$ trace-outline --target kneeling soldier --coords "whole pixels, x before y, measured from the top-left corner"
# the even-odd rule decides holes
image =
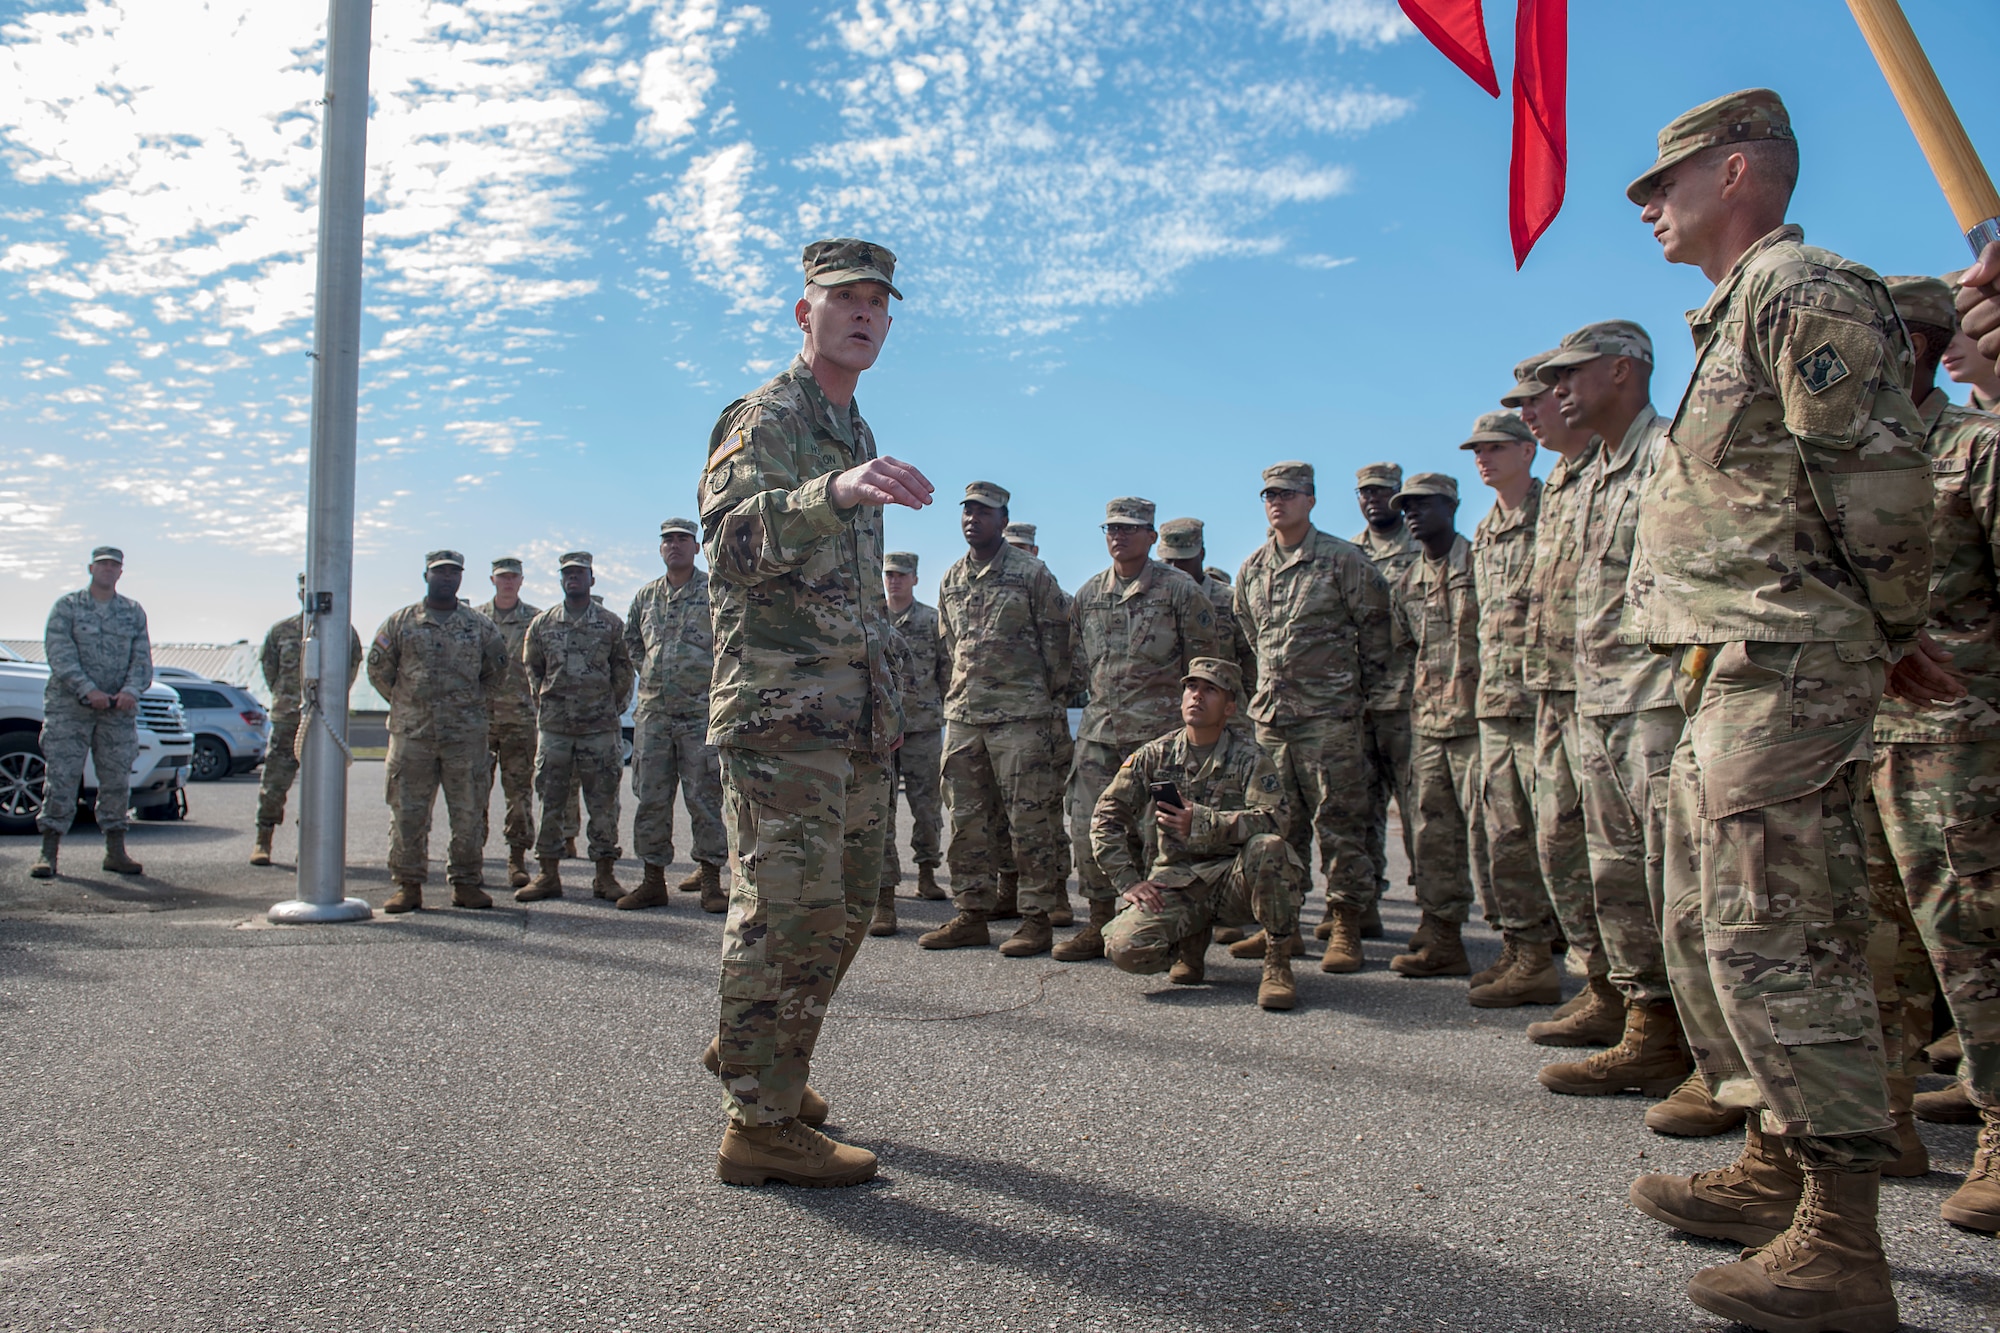
[[[1306,884],[1306,869],[1284,838],[1288,815],[1282,788],[1271,759],[1253,741],[1228,728],[1242,684],[1237,665],[1215,658],[1195,658],[1182,682],[1182,728],[1142,746],[1126,760],[1096,803],[1091,827],[1094,856],[1121,895],[1124,907],[1104,931],[1106,955],[1123,971],[1154,974],[1172,964],[1171,980],[1182,985],[1202,982],[1212,925],[1260,924],[1265,934],[1264,969],[1257,1002],[1266,1009],[1292,1009],[1297,997],[1289,960]],[[1143,880],[1130,852],[1150,805],[1159,836],[1150,876]],[[1169,783],[1180,800],[1179,806],[1153,800]]]

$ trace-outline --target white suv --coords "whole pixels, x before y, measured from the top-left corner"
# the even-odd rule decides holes
[[[44,664],[30,663],[0,645],[0,833],[32,833],[44,800],[46,769],[39,742],[49,670]],[[131,771],[131,796],[134,812],[143,820],[179,819],[187,810],[184,794],[194,747],[176,691],[158,681],[141,695],[139,711],[139,749]],[[85,808],[94,800],[96,788],[94,761],[87,758],[83,782]]]

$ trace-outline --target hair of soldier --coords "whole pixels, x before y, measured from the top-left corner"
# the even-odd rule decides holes
[[[1955,331],[1932,324],[1905,320],[1905,328],[1912,338],[1922,337],[1925,349],[1916,358],[1912,383],[1918,386],[1934,384],[1942,358],[1955,335]]]
[[[1788,204],[1799,180],[1800,160],[1798,145],[1794,138],[1753,140],[1712,146],[1700,151],[1693,160],[1704,167],[1725,161],[1731,154],[1744,155],[1754,180],[1763,184],[1760,193],[1768,191],[1777,203]]]

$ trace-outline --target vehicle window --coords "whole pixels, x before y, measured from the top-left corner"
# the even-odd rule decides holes
[[[230,707],[228,700],[217,691],[182,685],[175,687],[180,695],[184,709],[225,709]]]

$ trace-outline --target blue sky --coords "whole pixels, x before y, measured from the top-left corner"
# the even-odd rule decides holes
[[[890,518],[891,543],[923,555],[922,596],[959,552],[955,499],[975,477],[1007,485],[1065,587],[1103,567],[1102,503],[1129,493],[1208,521],[1211,561],[1232,568],[1262,539],[1257,473],[1268,461],[1304,457],[1322,471],[1321,526],[1352,533],[1351,469],[1381,457],[1461,476],[1467,530],[1487,504],[1455,443],[1508,385],[1510,364],[1594,318],[1638,318],[1661,346],[1655,401],[1669,411],[1690,369],[1682,313],[1707,295],[1700,273],[1666,265],[1623,194],[1667,118],[1739,86],[1775,86],[1791,106],[1805,156],[1794,216],[1815,239],[1888,273],[1961,266],[1964,243],[1846,9],[1832,0],[1572,5],[1569,202],[1518,275],[1504,220],[1509,106],[1488,99],[1377,0],[847,0],[754,6],[683,0],[377,0],[356,602],[363,630],[418,594],[421,552],[457,546],[473,559],[526,556],[531,599],[554,597],[554,554],[592,548],[614,607],[657,570],[657,521],[688,510],[713,417],[791,356],[800,245],[820,234],[862,234],[897,251],[906,304],[859,398],[885,450],[925,469],[945,503]],[[0,0],[0,634],[33,634],[97,541],[127,549],[126,589],[148,604],[161,640],[252,638],[286,609],[302,550],[321,14],[264,0]],[[1906,8],[1979,147],[2000,166],[2000,46],[1984,3],[1906,0]],[[1488,6],[1502,79],[1511,66],[1511,5]]]

